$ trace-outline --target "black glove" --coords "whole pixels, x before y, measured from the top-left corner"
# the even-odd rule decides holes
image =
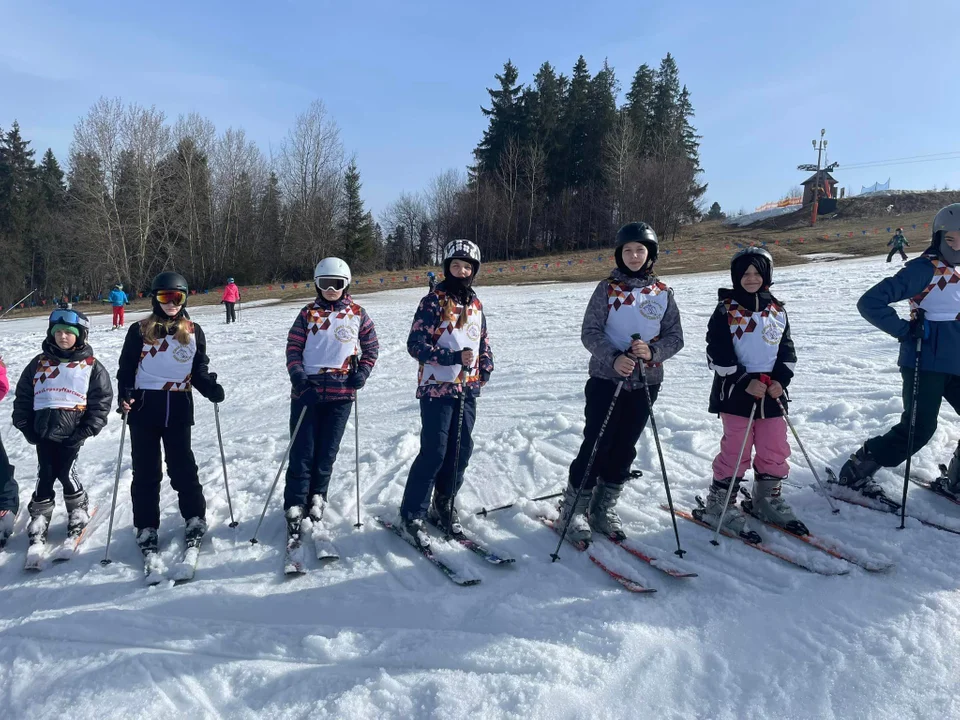
[[[484,384],[488,382],[492,373],[488,370],[480,370],[479,374],[480,380]]]
[[[917,311],[914,318],[909,321],[909,337],[915,340],[924,340],[929,339],[930,333],[929,323],[925,319],[925,314],[922,309]]]
[[[208,399],[215,403],[223,403],[225,396],[225,392],[223,387],[218,384],[214,384],[210,390]]]
[[[316,383],[306,378],[294,385],[294,390],[296,399],[308,406],[315,405],[320,402],[320,397]]]
[[[350,373],[345,384],[349,387],[355,389],[359,389],[363,388],[367,379],[367,374],[357,370]]]
[[[61,443],[66,449],[79,449],[88,437],[79,430],[77,430]]]

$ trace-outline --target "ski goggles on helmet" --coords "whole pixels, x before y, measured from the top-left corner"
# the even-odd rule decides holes
[[[80,316],[76,311],[68,309],[58,309],[51,313],[49,320],[51,326],[59,324],[76,326],[89,329],[89,321],[85,318]]]
[[[329,291],[334,290],[342,290],[346,287],[346,282],[344,278],[340,277],[323,276],[315,278],[315,283],[318,289],[322,291],[325,290]]]
[[[184,305],[187,296],[185,292],[178,290],[159,290],[154,294],[159,304],[163,304]]]

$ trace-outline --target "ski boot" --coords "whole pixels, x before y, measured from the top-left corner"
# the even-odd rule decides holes
[[[691,511],[694,518],[712,528],[717,529],[722,513],[723,517],[721,532],[725,532],[738,537],[746,542],[754,544],[762,542],[761,536],[757,533],[746,528],[746,518],[736,503],[736,498],[742,478],[725,478],[723,479],[714,479],[709,489],[706,502],[697,496],[698,507]],[[725,513],[723,511],[723,502],[728,491],[729,485],[732,480],[735,484],[730,494],[730,500]]]
[[[900,505],[885,494],[884,490],[873,478],[874,473],[882,467],[865,448],[861,446],[842,466],[838,479],[839,485],[854,491],[893,510],[899,509]]]
[[[90,520],[88,497],[86,491],[82,490],[77,493],[72,495],[65,495],[64,500],[68,514],[68,521],[67,530],[68,538],[78,538],[83,532]]]
[[[575,544],[580,543],[587,545],[592,541],[592,531],[587,515],[588,508],[592,497],[591,491],[585,490],[580,493],[580,497],[575,501],[578,489],[568,482],[558,508],[559,516],[553,524],[557,532],[562,532],[569,519],[569,524],[565,538]]]
[[[426,529],[424,520],[420,518],[404,518],[401,514],[397,521],[398,525],[402,531],[405,539],[415,546],[421,549],[429,549],[430,545],[430,537]]]
[[[9,538],[13,533],[16,516],[16,513],[12,510],[0,510],[0,549],[4,548]]]
[[[310,496],[308,500],[308,516],[314,526],[318,526],[322,521],[327,502],[325,494],[319,493],[315,493]]]
[[[443,532],[454,536],[461,535],[463,531],[456,508],[452,506],[452,499],[435,494],[428,513],[428,521]]]
[[[203,537],[208,529],[206,520],[201,517],[194,517],[187,520],[185,526],[185,543],[187,547],[199,547]]]
[[[156,528],[144,528],[138,531],[136,538],[136,542],[145,558],[149,555],[158,553],[158,533]]]
[[[623,488],[623,484],[609,483],[600,478],[591,496],[587,516],[590,527],[595,531],[615,541],[621,541],[627,539],[622,527],[622,521],[616,510],[616,505]]]
[[[28,505],[28,512],[30,516],[30,521],[28,528],[29,543],[31,546],[38,545],[42,546],[46,543],[49,525],[51,521],[55,505],[54,499],[50,499],[38,501],[33,496]]]
[[[931,482],[931,489],[952,499],[960,502],[960,442],[948,466],[941,464],[939,467],[941,474],[937,479]]]
[[[763,521],[780,527],[793,534],[802,536],[810,533],[807,527],[797,518],[792,509],[783,499],[781,493],[782,479],[768,474],[755,472],[754,490],[752,496],[743,491],[747,498],[740,502],[743,511]]]
[[[288,549],[292,547],[299,547],[301,540],[301,527],[305,514],[303,506],[298,505],[288,508],[285,512],[287,543]]]
[[[148,527],[138,531],[136,538],[137,544],[141,551],[144,564],[144,580],[149,585],[156,585],[163,581],[166,568],[160,557],[158,550],[158,534],[157,529]]]

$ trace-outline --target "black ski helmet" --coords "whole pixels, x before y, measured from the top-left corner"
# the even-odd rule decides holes
[[[751,246],[743,248],[734,254],[731,260],[731,278],[735,289],[739,286],[740,280],[748,267],[753,266],[759,271],[764,283],[764,287],[769,287],[772,283],[773,258],[768,251],[760,247]]]
[[[155,276],[151,284],[152,306],[154,312],[158,317],[163,318],[167,317],[156,297],[156,292],[164,290],[175,290],[182,291],[185,295],[184,302],[177,316],[178,319],[184,312],[189,295],[188,283],[184,277],[178,273],[171,271],[164,271]]]
[[[657,235],[651,226],[644,222],[631,222],[622,226],[617,233],[615,246],[618,250],[626,244],[630,242],[637,242],[641,243],[647,247],[651,265],[657,260],[659,245]]]

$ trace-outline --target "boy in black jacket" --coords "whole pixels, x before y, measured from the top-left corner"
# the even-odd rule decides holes
[[[21,374],[15,392],[13,424],[37,450],[39,465],[37,486],[27,507],[31,520],[29,528],[30,545],[42,547],[46,542],[47,532],[55,504],[55,482],[60,481],[68,514],[68,536],[78,537],[89,520],[87,494],[72,470],[80,448],[85,440],[98,434],[106,425],[113,397],[112,387],[107,371],[95,357],[87,341],[89,322],[85,315],[72,309],[57,309],[50,315],[47,335],[42,344],[43,352],[31,360]]]

